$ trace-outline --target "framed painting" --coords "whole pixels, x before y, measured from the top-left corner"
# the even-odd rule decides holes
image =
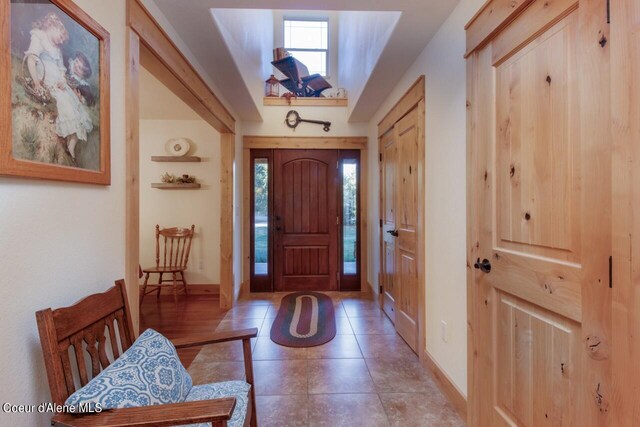
[[[70,0],[5,0],[0,4],[0,91],[3,95],[0,100],[0,175],[106,185],[110,185],[110,128],[109,33]]]

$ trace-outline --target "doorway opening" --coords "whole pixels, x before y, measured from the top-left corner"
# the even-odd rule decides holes
[[[257,292],[309,290],[332,291],[361,290],[361,250],[360,150],[318,149],[251,149],[250,154],[250,242],[250,291]]]

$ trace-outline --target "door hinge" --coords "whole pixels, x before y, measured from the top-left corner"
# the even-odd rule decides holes
[[[382,162],[383,161],[382,154],[383,153],[379,153],[379,161]]]
[[[612,288],[613,284],[613,270],[612,272],[613,263],[612,256],[610,256],[609,259],[609,288]]]
[[[340,282],[340,273],[338,270],[336,273],[336,278],[337,282]]]
[[[379,285],[379,294],[382,294],[383,292],[383,286],[381,285]]]
[[[384,227],[383,226],[383,221],[384,220],[380,219],[379,224],[380,228]]]
[[[339,216],[337,216],[336,219],[336,225],[339,225],[340,224],[339,220]]]
[[[607,24],[610,24],[611,22],[611,15],[610,0],[607,0],[606,3],[606,10],[607,20]]]

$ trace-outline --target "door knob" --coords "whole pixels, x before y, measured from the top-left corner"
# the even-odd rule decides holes
[[[489,260],[484,258],[481,262],[479,257],[474,265],[474,268],[480,270],[485,273],[490,273],[491,269],[491,264]]]
[[[397,230],[389,230],[386,232],[392,235],[392,236],[397,237],[399,236],[399,234]]]

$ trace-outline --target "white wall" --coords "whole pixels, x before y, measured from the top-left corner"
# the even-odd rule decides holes
[[[89,0],[74,1],[111,34],[111,187],[71,184],[0,177],[0,310],[0,340],[3,350],[0,357],[0,401],[21,404],[50,401],[50,396],[34,314],[36,310],[69,305],[89,294],[104,290],[124,275],[125,245],[125,96],[124,88],[125,70],[125,1],[100,2]],[[48,426],[51,414],[6,414],[0,408],[0,426]]]
[[[194,120],[140,120],[140,262],[143,267],[155,265],[155,225],[159,224],[161,228],[174,226],[189,227],[195,223],[195,236],[192,243],[186,279],[189,284],[220,284],[220,134],[202,119]],[[188,138],[191,144],[190,155],[202,157],[201,163],[168,163],[151,161],[151,155],[165,155],[165,142],[176,137]],[[152,182],[161,182],[160,177],[165,171],[178,176],[185,174],[194,175],[202,186],[199,190],[162,190],[150,188]],[[154,274],[151,278],[153,284],[159,277]]]
[[[466,72],[464,57],[465,47],[464,25],[483,4],[485,0],[462,0],[408,71],[399,81],[392,94],[376,114],[370,126],[370,185],[372,194],[378,194],[379,178],[376,154],[377,146],[377,124],[418,77],[426,74],[426,290],[426,319],[427,351],[465,396],[467,391],[466,256]],[[378,271],[379,261],[379,230],[372,226],[370,233],[371,274]],[[443,319],[448,325],[447,343],[440,339],[440,323]],[[378,206],[370,210],[369,224],[378,223]],[[377,198],[372,199],[377,204]]]

